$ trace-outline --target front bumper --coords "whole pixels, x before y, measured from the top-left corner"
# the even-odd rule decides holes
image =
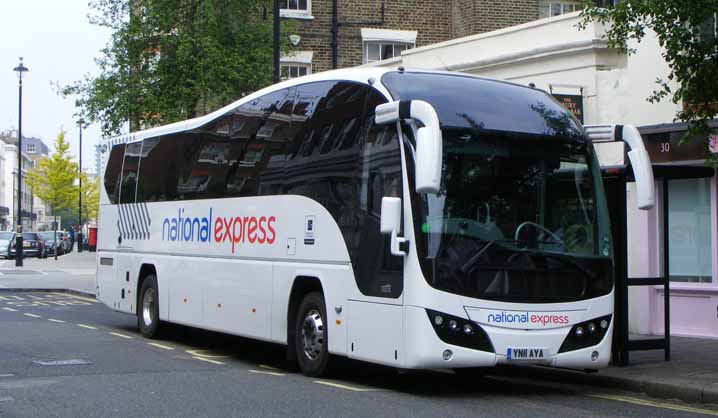
[[[407,343],[406,367],[415,369],[442,368],[492,367],[498,364],[527,365],[543,365],[568,368],[587,369],[598,369],[607,367],[610,360],[613,320],[605,338],[597,345],[563,353],[558,353],[559,348],[572,326],[545,330],[517,330],[481,325],[488,335],[495,349],[494,353],[475,350],[445,343],[437,335],[427,317],[426,309],[420,307],[406,306],[406,333]],[[506,352],[508,347],[545,348],[545,359],[537,360],[507,360]],[[451,350],[450,359],[446,359],[445,350]],[[598,352],[598,358],[593,359],[594,352]]]

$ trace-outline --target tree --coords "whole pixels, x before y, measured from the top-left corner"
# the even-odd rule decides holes
[[[94,176],[92,177],[83,172],[82,175],[82,219],[86,222],[90,220],[97,220],[99,205],[99,186],[100,180],[99,176]]]
[[[89,77],[61,89],[62,96],[75,96],[78,110],[86,119],[100,123],[104,136],[116,135],[127,121],[131,130],[160,125],[205,114],[271,83],[273,50],[272,41],[271,0],[91,0],[90,5],[95,11],[90,22],[113,29],[111,41],[101,52],[101,56],[96,60],[102,72],[96,77]],[[283,49],[288,45],[287,36],[283,36]]]
[[[78,189],[74,182],[78,176],[78,166],[69,155],[69,144],[64,140],[65,132],[61,130],[54,144],[55,152],[49,157],[44,157],[39,160],[36,166],[29,170],[26,180],[32,191],[36,195],[50,206],[55,216],[57,216],[57,211],[70,208],[78,194]]]
[[[682,110],[678,111],[676,118],[689,124],[689,129],[684,139],[696,137],[706,138],[711,129],[707,123],[718,115],[718,38],[716,34],[716,13],[718,13],[718,0],[623,0],[610,9],[589,5],[583,12],[583,20],[580,26],[585,27],[591,21],[607,24],[606,38],[610,47],[617,48],[629,54],[635,52],[629,45],[630,40],[641,41],[649,28],[656,33],[660,45],[663,49],[662,55],[671,68],[666,78],[658,78],[656,88],[648,100],[652,102],[668,99],[677,104],[682,104]],[[713,157],[712,164],[717,161]]]

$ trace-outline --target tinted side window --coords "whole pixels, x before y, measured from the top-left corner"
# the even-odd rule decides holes
[[[167,172],[167,166],[169,162],[166,147],[170,141],[161,141],[162,137],[156,137],[143,140],[141,159],[140,163],[141,175],[139,178],[137,189],[137,202],[150,202],[167,200],[167,196],[165,191]]]
[[[291,105],[290,89],[284,89],[261,97],[241,106],[235,111],[236,117],[243,118],[241,123],[244,127],[240,136],[233,138],[232,143],[231,163],[228,167],[225,190],[226,196],[255,196],[259,193],[261,176],[268,164],[275,148],[283,149],[285,143],[281,139],[282,133],[289,129],[290,118],[281,114],[281,109],[286,109],[288,100]]]
[[[122,173],[122,179],[120,191],[120,203],[134,203],[139,169],[139,164],[142,147],[142,142],[135,142],[126,145]]]
[[[124,156],[126,144],[122,143],[112,147],[108,160],[104,177],[104,184],[106,192],[111,203],[115,205],[118,201],[119,195],[119,186],[121,179],[122,164]]]
[[[287,155],[291,150],[290,145],[296,133],[295,132],[299,125],[292,122],[292,113],[296,89],[291,87],[285,94],[280,95],[281,98],[276,107],[270,114],[266,123],[272,126],[271,133],[267,132],[265,136],[257,135],[257,141],[263,141],[263,150],[260,170],[259,187],[258,194],[263,195],[270,195],[281,194],[283,190],[284,172]]]
[[[201,136],[194,132],[183,132],[172,135],[176,146],[175,150],[177,154],[175,158],[176,165],[175,169],[177,178],[175,200],[187,200],[196,199],[199,193],[207,188],[209,181],[208,173],[195,165],[202,150],[202,143]]]

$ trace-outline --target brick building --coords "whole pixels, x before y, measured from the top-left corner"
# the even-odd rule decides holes
[[[281,17],[296,22],[291,37],[294,52],[282,58],[282,78],[289,78],[336,68],[350,67],[399,55],[403,50],[512,26],[552,15],[573,11],[580,7],[580,1],[564,0],[365,0],[360,2],[351,0],[280,0]]]

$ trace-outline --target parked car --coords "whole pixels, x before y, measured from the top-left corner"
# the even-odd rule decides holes
[[[23,232],[23,258],[28,257],[35,257],[42,258],[46,257],[44,242],[37,232]],[[16,255],[14,237],[8,252],[10,258],[14,258]]]
[[[11,242],[13,241],[15,236],[14,232],[0,232],[0,257],[5,258],[9,258],[9,250]]]
[[[59,230],[57,233],[57,240],[53,235],[53,231],[44,231],[38,233],[44,243],[45,251],[45,256],[54,256],[57,247],[57,254],[61,255],[65,253],[65,247],[63,247],[61,233]]]

